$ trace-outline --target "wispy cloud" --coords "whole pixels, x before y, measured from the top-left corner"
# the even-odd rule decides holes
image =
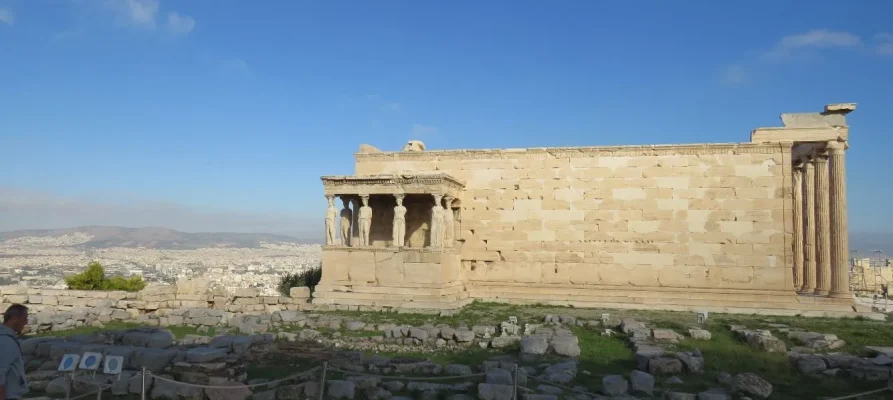
[[[92,199],[62,196],[52,193],[0,186],[0,231],[59,228],[89,225],[103,225],[136,227],[159,226],[189,232],[211,231],[284,233],[297,231],[295,227],[314,226],[305,219],[292,214],[228,211],[204,211],[176,203],[128,199],[124,198],[111,201],[97,201]]]
[[[107,8],[116,13],[120,24],[155,29],[158,12],[160,7],[158,0],[106,0],[105,4]]]
[[[419,139],[428,138],[436,135],[439,131],[436,127],[420,124],[414,124],[411,129],[410,135],[412,139]]]
[[[173,35],[182,35],[187,34],[192,31],[195,26],[195,20],[191,17],[180,14],[176,12],[168,12],[167,28]]]
[[[893,34],[889,33],[880,33],[876,34],[874,38],[876,43],[875,48],[875,53],[879,55],[888,56],[893,56]]]
[[[15,24],[15,18],[14,14],[11,9],[5,8],[0,8],[0,23],[2,23],[11,26]]]
[[[720,83],[728,85],[737,85],[750,82],[752,77],[752,70],[756,67],[766,67],[766,62],[785,62],[811,60],[816,60],[829,51],[847,51],[865,52],[868,47],[865,40],[860,36],[854,33],[827,29],[815,29],[804,32],[791,34],[780,39],[770,48],[755,52],[757,56],[751,57],[733,65],[723,66],[718,75]],[[887,33],[878,33],[874,37],[873,53],[880,55],[893,55],[893,34]]]
[[[194,29],[196,22],[192,17],[173,11],[167,12],[167,18],[164,24],[159,23],[159,17],[161,6],[159,0],[106,0],[104,4],[106,8],[116,15],[118,25],[148,30],[155,30],[163,25],[162,29],[175,36],[186,35]]]
[[[790,35],[782,38],[770,52],[771,53],[782,55],[789,55],[794,51],[801,49],[840,48],[858,48],[862,46],[862,41],[860,37],[852,33],[840,31],[833,31],[826,29],[817,29],[802,33]]]
[[[720,73],[719,80],[720,78],[721,83],[728,85],[740,85],[746,83],[748,80],[748,73],[745,68],[740,65],[729,65],[724,68]]]

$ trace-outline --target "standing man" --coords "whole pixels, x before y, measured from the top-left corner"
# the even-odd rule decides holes
[[[28,384],[25,374],[24,360],[18,339],[28,322],[28,310],[26,306],[19,304],[13,304],[7,308],[3,315],[3,323],[0,327],[0,400],[21,400],[28,391]]]

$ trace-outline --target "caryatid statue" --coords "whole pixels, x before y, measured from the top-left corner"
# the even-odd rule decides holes
[[[359,246],[367,246],[370,244],[369,237],[371,227],[372,213],[372,208],[368,205],[369,197],[368,195],[361,196],[362,205],[359,210],[359,215],[358,219],[359,227]]]
[[[342,197],[343,207],[340,213],[341,235],[341,244],[346,246],[350,245],[351,231],[351,224],[353,216],[352,210],[351,210],[349,205],[349,201],[347,197]]]
[[[407,211],[406,207],[402,204],[404,197],[402,194],[395,195],[397,205],[394,208],[393,231],[393,247],[402,247],[405,241],[406,223],[405,217]]]
[[[435,203],[431,210],[430,242],[430,247],[443,247],[443,232],[444,210],[441,204],[442,195],[438,194],[433,194]]]
[[[328,195],[326,197],[328,202],[328,206],[326,214],[325,224],[326,234],[326,245],[334,245],[336,237],[336,219],[338,216],[338,211],[334,204],[334,196]]]
[[[443,231],[443,240],[444,246],[448,247],[452,247],[454,239],[453,212],[451,206],[453,198],[449,196],[444,196],[444,202]]]

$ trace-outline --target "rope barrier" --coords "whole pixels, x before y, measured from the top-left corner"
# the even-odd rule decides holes
[[[840,397],[836,397],[827,400],[839,400],[852,399],[872,394],[875,394],[884,392],[891,389],[887,388],[881,388],[883,389],[879,389],[871,391]]]
[[[419,381],[428,381],[449,380],[485,376],[487,373],[482,373],[466,375],[445,376],[425,377],[411,377],[373,374],[350,371],[348,371],[333,367],[329,367],[329,370],[346,374],[351,375],[385,378],[398,380]]]
[[[293,380],[310,374],[321,368],[319,367],[314,367],[312,369],[276,380],[267,382],[249,385],[206,385],[196,384],[178,381],[153,374],[150,374],[153,378],[175,384],[192,387],[212,389],[220,389],[251,388],[278,384],[287,381]]]
[[[71,379],[71,383],[76,381],[81,383],[94,384],[101,387],[97,390],[84,394],[69,398],[68,400],[74,400],[84,398],[90,396],[95,395],[113,387],[115,384],[107,384],[96,382],[86,379],[76,377]],[[125,380],[126,383],[137,378],[141,378],[142,374],[138,373],[133,376]]]

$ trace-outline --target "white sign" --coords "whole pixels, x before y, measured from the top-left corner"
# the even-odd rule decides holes
[[[80,355],[76,354],[67,354],[63,356],[58,368],[58,371],[63,372],[73,372],[78,365],[78,361],[80,360]]]
[[[107,356],[105,359],[103,372],[106,374],[115,375],[120,374],[122,370],[123,364],[123,356]]]
[[[91,352],[85,352],[82,356],[78,368],[83,370],[87,370],[94,371],[98,369],[103,356],[99,353]]]

